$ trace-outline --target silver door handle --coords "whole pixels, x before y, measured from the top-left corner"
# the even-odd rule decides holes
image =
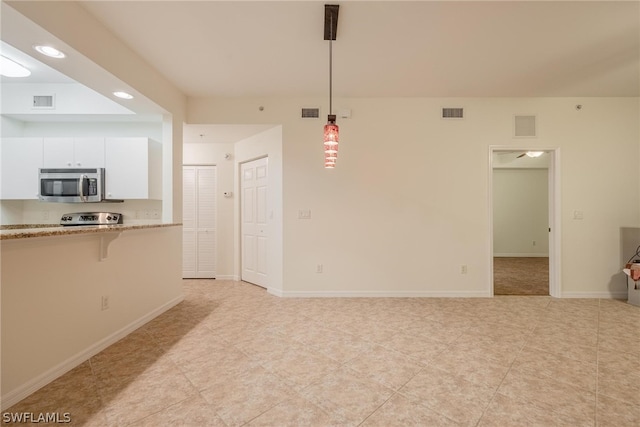
[[[81,175],[79,180],[78,187],[79,196],[82,202],[87,202],[87,198],[84,194],[83,189],[84,180],[89,178],[88,177],[87,175]]]

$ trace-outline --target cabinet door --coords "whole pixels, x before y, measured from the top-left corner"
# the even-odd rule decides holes
[[[6,200],[13,199],[21,200],[34,199],[38,199],[38,169],[43,166],[43,142],[42,138],[3,138],[1,141],[1,155],[0,166],[1,180],[0,199]]]
[[[73,167],[82,168],[100,168],[105,167],[105,139],[101,137],[95,137],[93,138],[75,138],[73,146],[74,148],[74,163]]]
[[[97,168],[105,166],[104,159],[105,155],[104,138],[100,137],[77,138],[63,137],[49,137],[44,138],[43,157],[43,163],[45,168]]]
[[[106,138],[105,143],[105,189],[109,199],[145,199],[149,197],[148,167],[148,149],[149,143],[147,138]]]
[[[43,167],[48,168],[65,168],[74,167],[74,142],[73,138],[65,137],[60,138],[44,138],[43,155]]]

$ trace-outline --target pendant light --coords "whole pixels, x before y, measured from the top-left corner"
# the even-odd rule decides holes
[[[336,116],[332,111],[332,41],[336,39],[339,5],[325,5],[324,40],[329,40],[329,110],[328,121],[324,128],[324,138],[325,168],[331,169],[335,168],[338,152],[339,132],[339,128],[336,124]]]

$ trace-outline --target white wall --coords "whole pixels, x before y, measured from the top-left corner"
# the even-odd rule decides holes
[[[23,132],[24,122],[22,121],[4,116],[0,116],[0,136],[5,137],[22,136]]]
[[[86,114],[89,108],[94,114],[132,114],[131,111],[81,84],[75,83],[44,84],[38,83],[31,84],[23,83],[3,83],[1,107],[3,114],[40,114],[46,116],[53,116],[63,114]],[[35,109],[32,104],[34,96],[54,96],[54,108],[45,108]]]
[[[162,143],[163,130],[162,123],[158,117],[158,121],[141,122],[109,121],[30,121],[24,123],[22,134],[12,136],[35,137],[148,137]]]
[[[188,120],[193,123],[239,124],[246,123],[283,123],[283,295],[490,295],[488,189],[490,167],[487,154],[491,145],[559,148],[561,152],[561,293],[566,296],[621,296],[625,283],[609,282],[620,270],[620,227],[637,227],[640,221],[638,98],[508,98],[462,98],[337,99],[335,109],[352,108],[352,119],[338,119],[341,130],[340,156],[336,170],[324,170],[321,138],[324,120],[299,119],[300,107],[323,106],[323,99],[189,99]],[[512,137],[514,114],[537,114],[539,137],[525,141]],[[442,107],[465,107],[466,119],[446,121],[438,116]],[[311,220],[297,220],[298,209],[311,209]],[[584,220],[573,220],[573,210],[583,210]],[[460,275],[460,264],[468,265],[468,274]],[[325,265],[322,275],[315,272],[318,263]],[[577,103],[584,105],[581,111],[574,109]],[[591,260],[585,269],[584,258]],[[261,112],[255,106],[265,106]]]
[[[493,240],[494,256],[500,256],[515,257],[548,256],[549,252],[548,169],[506,169],[493,169]]]
[[[9,224],[24,224],[23,216],[24,206],[24,201],[20,200],[7,200],[3,201],[0,201],[0,224],[4,225]]]

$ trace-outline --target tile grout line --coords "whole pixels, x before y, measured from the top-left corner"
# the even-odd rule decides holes
[[[100,401],[100,408],[104,408],[105,406],[103,397],[98,386],[98,379],[93,364],[93,356],[88,359],[89,365],[91,371],[92,383],[95,393],[97,397]],[[106,422],[109,423],[109,418],[108,420],[106,410],[103,415]]]
[[[399,390],[398,388],[398,390],[394,390],[392,394],[369,414],[358,424],[358,427],[364,424],[368,418],[369,419],[372,416],[383,406],[390,400],[395,396],[398,394]]]
[[[424,371],[428,366],[422,366],[415,374],[396,389],[392,389],[393,393],[382,403],[361,421],[358,425],[358,427],[361,426],[383,406],[389,401],[396,396],[399,395],[402,397],[406,396],[399,391],[414,378]],[[450,418],[433,409],[430,407],[421,404],[421,406],[428,408],[443,417],[450,419]],[[387,386],[381,383],[380,384],[386,387]]]
[[[538,328],[540,321],[538,321],[535,327],[531,329],[531,331],[527,334],[523,343],[513,360],[509,366],[509,368],[496,388],[496,389],[491,398],[485,407],[481,415],[478,419],[475,425],[477,427],[479,425],[486,413],[486,412],[494,400],[498,392],[504,381],[508,375],[511,371],[514,364],[520,354],[521,354],[527,343],[527,340],[533,335],[534,331]]]

